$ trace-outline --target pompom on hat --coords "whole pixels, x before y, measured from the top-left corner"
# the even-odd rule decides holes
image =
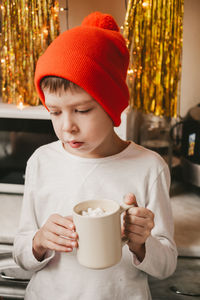
[[[123,110],[128,106],[129,96],[128,88],[126,82],[126,78],[129,61],[129,53],[124,38],[119,32],[119,28],[111,15],[94,12],[85,18],[80,26],[75,27],[60,34],[49,46],[44,53],[39,59],[36,66],[35,77],[35,83],[36,89],[42,102],[46,108],[44,94],[40,86],[41,79],[46,76],[55,76],[64,78],[73,82],[82,88],[94,98],[99,103],[112,119],[115,126],[119,126],[121,122],[120,116]]]

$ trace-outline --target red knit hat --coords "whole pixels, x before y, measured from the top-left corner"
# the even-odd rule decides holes
[[[35,83],[37,91],[42,102],[45,106],[45,98],[43,92],[40,87],[40,82],[43,77],[48,76],[56,76],[64,78],[73,82],[82,88],[94,98],[99,103],[112,119],[115,126],[119,126],[121,121],[120,117],[122,112],[128,105],[129,95],[128,88],[126,84],[126,78],[129,59],[129,53],[124,38],[120,33],[117,24],[111,15],[95,12],[86,17],[80,26],[71,29],[64,32],[54,40],[39,59],[37,63],[35,75]]]

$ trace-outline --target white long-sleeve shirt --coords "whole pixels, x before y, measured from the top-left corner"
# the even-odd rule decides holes
[[[169,196],[170,177],[167,165],[157,153],[153,152],[131,142],[128,147],[118,154],[103,158],[84,158],[70,154],[62,147],[62,142],[58,141],[38,148],[29,160],[27,164],[24,196],[19,230],[14,243],[14,259],[23,269],[35,271],[26,291],[25,299],[32,300],[80,300],[106,300],[110,299],[119,300],[142,300],[151,299],[147,278],[147,273],[161,279],[171,275],[176,267],[177,253],[175,244],[173,240],[173,221]],[[57,213],[63,216],[72,215],[72,207],[79,202],[92,199],[101,199],[105,198],[113,200],[119,203],[123,202],[123,196],[130,192],[135,194],[138,205],[150,209],[155,215],[155,226],[145,244],[146,252],[144,260],[140,263],[127,246],[123,246],[123,253],[121,261],[115,266],[102,270],[94,270],[83,267],[77,262],[75,249],[72,253],[60,253],[52,251],[47,252],[45,258],[42,262],[37,261],[32,252],[32,240],[36,232],[46,221],[51,214]]]

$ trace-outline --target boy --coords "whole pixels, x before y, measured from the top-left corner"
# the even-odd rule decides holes
[[[27,288],[25,299],[31,300],[64,299],[98,300],[115,299],[151,299],[147,281],[147,273],[162,279],[175,272],[177,253],[173,238],[173,222],[168,193],[170,182],[168,168],[159,155],[134,143],[121,140],[114,131],[114,126],[119,126],[121,113],[128,104],[128,89],[126,85],[126,76],[129,59],[128,51],[117,25],[111,16],[97,12],[84,19],[82,25],[65,32],[55,39],[38,61],[36,69],[35,80],[36,88],[43,103],[49,111],[58,141],[41,147],[30,158],[27,165],[24,198],[20,226],[14,245],[14,259],[21,267],[35,272]],[[124,215],[124,233],[129,239],[128,246],[123,247],[123,257],[119,264],[104,270],[94,270],[85,268],[78,264],[75,251],[78,246],[78,238],[71,215],[73,206],[82,200],[106,198],[121,202],[125,194],[126,204],[136,204]]]

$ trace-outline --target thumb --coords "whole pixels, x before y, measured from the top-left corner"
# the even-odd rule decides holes
[[[133,204],[134,206],[138,207],[138,206],[135,195],[133,193],[129,193],[125,195],[124,194],[123,200],[126,204],[131,205]]]

